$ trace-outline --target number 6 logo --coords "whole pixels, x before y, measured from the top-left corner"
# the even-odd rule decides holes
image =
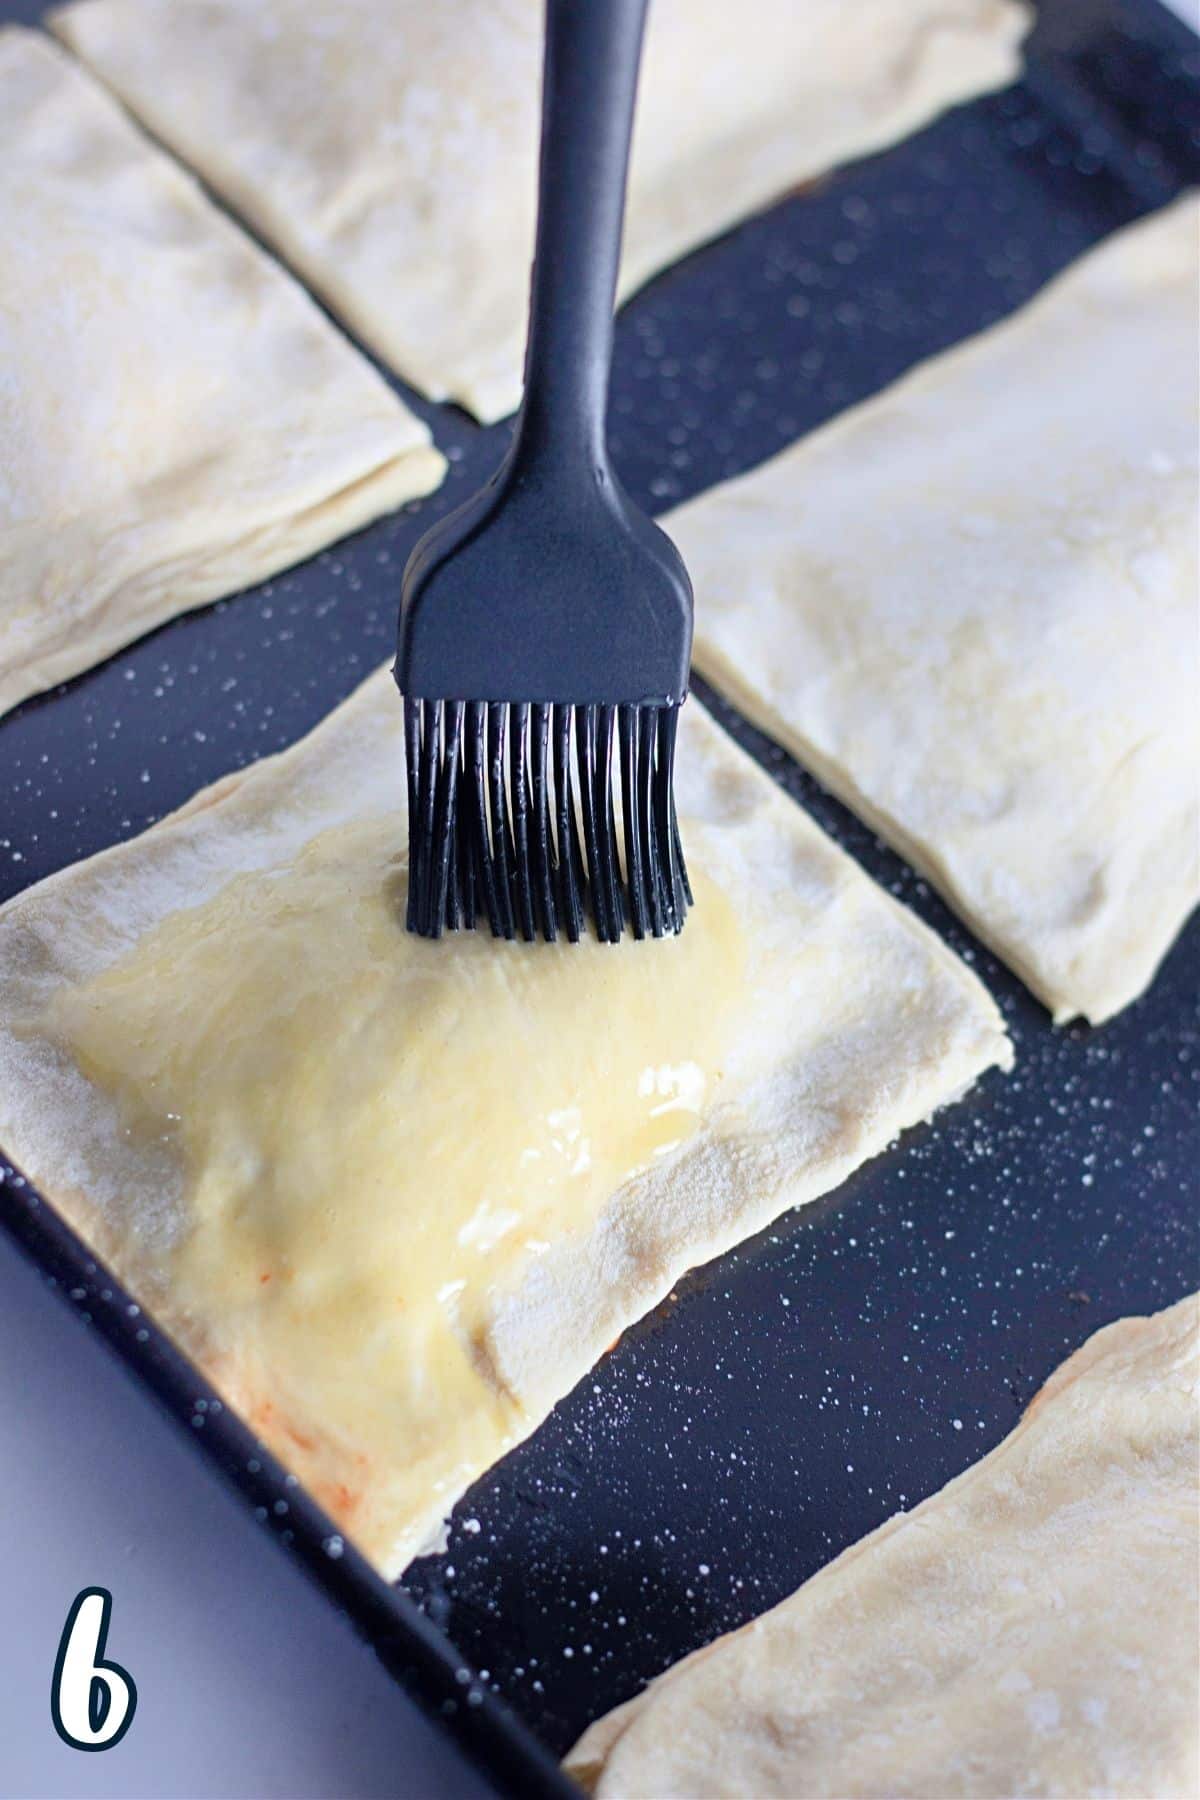
[[[102,1751],[113,1747],[125,1734],[133,1720],[138,1696],[133,1678],[121,1665],[103,1660],[113,1600],[109,1590],[95,1587],[82,1590],[73,1602],[59,1643],[51,1689],[51,1717],[60,1739],[79,1751]]]

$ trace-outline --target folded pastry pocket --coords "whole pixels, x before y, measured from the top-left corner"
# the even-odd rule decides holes
[[[908,1514],[898,1514],[845,1552],[774,1609],[686,1658],[587,1731],[566,1760],[567,1771],[602,1800],[634,1800],[634,1796],[757,1796],[757,1800],[890,1795],[930,1800],[1029,1794],[1050,1797],[1184,1795],[1197,1791],[1200,1726],[1197,1614],[1198,1551],[1197,1408],[1200,1397],[1200,1306],[1195,1295],[1150,1318],[1126,1318],[1096,1333],[1054,1374],[1011,1434],[989,1455]]]
[[[488,420],[518,404],[534,228],[542,11],[538,0],[182,0],[88,0],[56,11],[51,24],[149,126],[239,210],[380,356],[432,397],[457,399]],[[795,0],[656,0],[650,14],[632,161],[621,288],[628,295],[650,275],[797,184],[895,140],[954,103],[1012,80],[1029,12],[1018,0]]]
[[[1200,204],[1191,196],[1095,249],[1017,316],[932,362],[765,465],[684,505],[668,521],[697,587],[697,664],[923,872],[1061,1020],[1104,1020],[1141,993],[1200,894],[1197,442],[1200,438],[1197,308]]]
[[[0,910],[0,1142],[382,1569],[394,1575],[427,1543],[466,1486],[537,1424],[601,1353],[685,1271],[821,1192],[1011,1054],[998,1013],[976,978],[926,929],[871,883],[691,701],[683,714],[678,794],[697,906],[678,940],[527,947],[471,932],[434,944],[406,934],[402,711],[389,675],[380,671],[306,740],[224,783],[145,835],[52,878]]]
[[[11,27],[0,32],[0,115],[5,119],[0,201],[4,232],[0,290],[0,711],[89,667],[177,613],[260,580],[440,482],[445,467],[426,430],[292,279],[206,199],[196,182],[146,139],[112,98],[45,36]]]

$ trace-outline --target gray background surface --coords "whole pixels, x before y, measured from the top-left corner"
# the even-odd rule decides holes
[[[0,1532],[4,1573],[4,1629],[0,1647],[0,1795],[11,1800],[364,1800],[435,1795],[474,1800],[486,1791],[325,1600],[191,1451],[187,1443],[9,1243],[0,1237]],[[79,1753],[58,1741],[51,1723],[48,1694],[57,1645],[72,1598],[86,1585],[108,1586],[114,1597],[108,1652],[134,1676],[139,1706],[125,1740],[102,1754]]]

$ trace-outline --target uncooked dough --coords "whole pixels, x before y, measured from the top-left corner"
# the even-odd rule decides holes
[[[1200,1785],[1198,1681],[1198,1303],[1194,1295],[1155,1317],[1125,1319],[1097,1333],[1053,1375],[1010,1436],[987,1457],[909,1514],[895,1516],[767,1614],[689,1657],[587,1731],[565,1765],[600,1800],[702,1800],[711,1796],[807,1800],[889,1796],[925,1800],[1127,1796],[1134,1800],[1185,1800]]]
[[[679,800],[698,904],[680,939],[612,947],[507,945],[470,933],[433,946],[404,932],[403,708],[382,671],[300,745],[218,785],[158,828],[35,887],[0,911],[0,1142],[385,1572],[394,1576],[429,1539],[466,1486],[539,1421],[629,1323],[659,1301],[680,1274],[825,1190],[1010,1053],[999,1015],[978,981],[932,934],[877,888],[689,701],[681,729]]]
[[[241,212],[382,358],[433,398],[455,398],[487,420],[509,412],[519,400],[534,216],[543,0],[140,0],[86,0],[55,13],[51,24],[156,132]],[[658,270],[793,186],[899,138],[952,104],[1012,80],[1029,11],[1014,0],[657,0],[650,17],[633,156],[621,291],[627,295]]]
[[[1197,631],[1198,237],[1199,203],[1192,196],[1094,250],[1014,319],[939,358],[762,467],[678,508],[668,522],[696,585],[698,666],[924,872],[1055,1013],[1105,1020],[1143,991],[1200,893],[1197,767],[1200,762],[1200,635]]]
[[[0,182],[0,540],[0,711],[79,672],[178,612],[261,579],[439,482],[445,466],[428,433],[291,279],[207,201],[195,183],[143,137],[115,102],[48,38],[16,28],[0,30],[0,115],[4,121]]]

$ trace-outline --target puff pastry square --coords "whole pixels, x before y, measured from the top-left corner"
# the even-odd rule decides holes
[[[79,672],[179,612],[257,581],[438,483],[445,467],[427,432],[293,281],[208,202],[195,182],[148,142],[109,95],[47,38],[21,29],[0,30],[0,114],[5,122],[0,173],[0,543],[0,711]]]
[[[682,1273],[820,1193],[1011,1054],[998,1012],[977,979],[923,926],[873,884],[690,702],[682,722],[679,803],[698,903],[680,939],[621,946],[510,946],[471,932],[433,945],[405,934],[402,707],[382,670],[301,744],[219,784],[156,829],[38,885],[0,910],[0,1142],[386,1573],[395,1574],[425,1545],[466,1486],[536,1424],[629,1324],[658,1302]]]
[[[924,872],[1059,1020],[1108,1018],[1142,992],[1200,894],[1200,705],[1197,549],[1199,202],[1190,196],[1096,248],[1017,316],[927,365],[765,465],[684,505],[668,521],[696,584],[698,666]]]
[[[1002,1795],[1038,1795],[1047,1800],[1192,1795],[1200,1783],[1197,1422],[1200,1403],[1200,1306],[1193,1295],[1154,1317],[1124,1319],[1098,1332],[1052,1376],[1013,1432],[989,1455],[909,1514],[897,1514],[771,1611],[681,1662],[587,1731],[566,1760],[568,1772],[602,1800],[648,1795],[801,1800],[887,1795],[903,1800],[989,1800]]]
[[[156,132],[235,206],[381,357],[432,398],[458,400],[486,420],[502,416],[519,401],[534,216],[541,21],[538,0],[84,0],[53,15],[52,25]],[[621,291],[626,296],[656,271],[800,182],[895,140],[954,103],[1012,80],[1028,12],[1020,0],[710,0],[656,0],[651,12],[633,152]]]

